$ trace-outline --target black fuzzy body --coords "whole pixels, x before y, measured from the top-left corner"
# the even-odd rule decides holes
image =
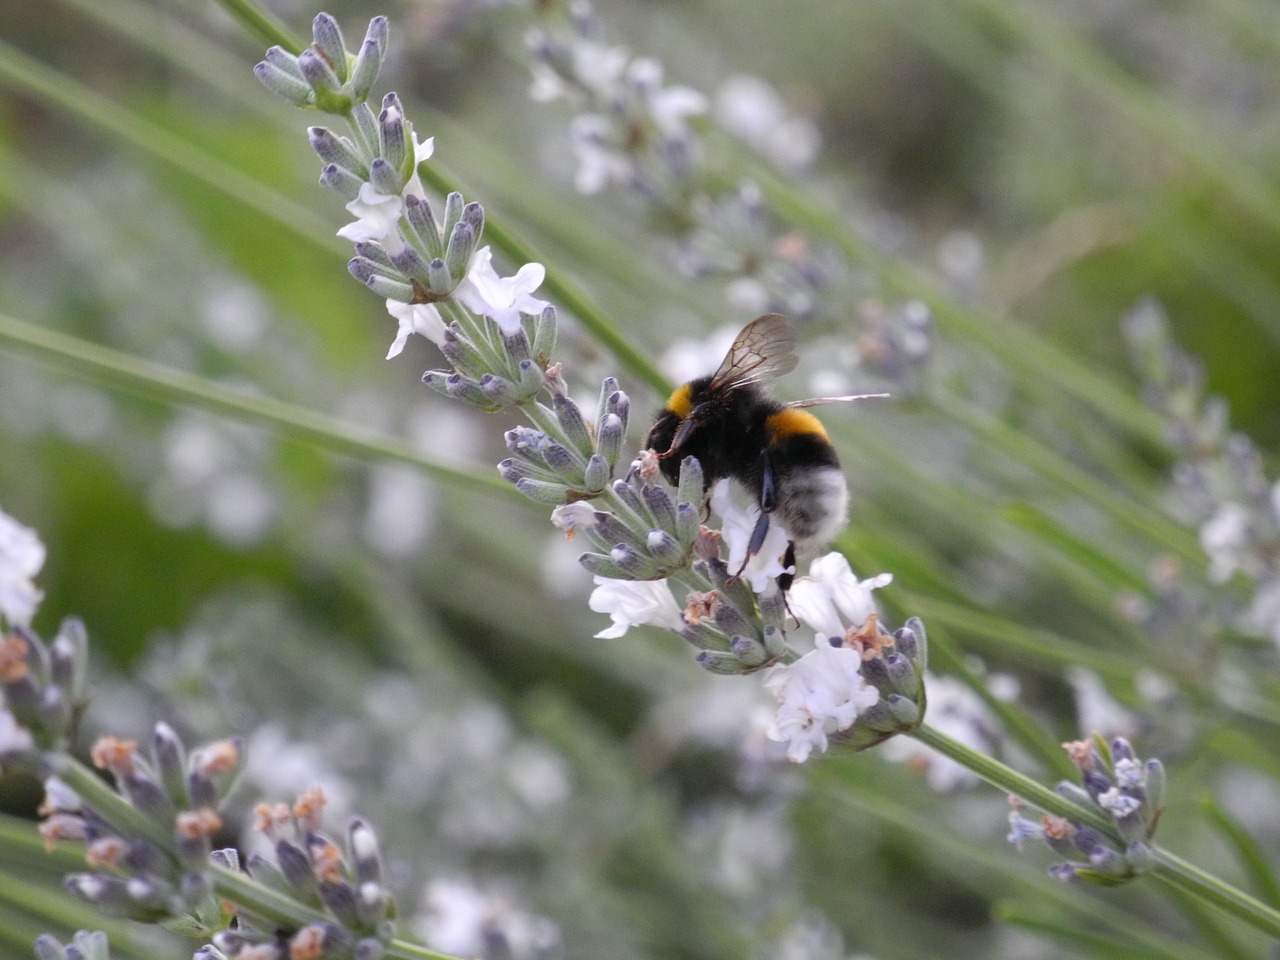
[[[703,470],[704,490],[726,476],[745,486],[764,512],[775,514],[798,544],[805,546],[831,528],[831,499],[823,492],[831,486],[831,470],[839,472],[839,458],[819,425],[814,431],[786,429],[796,413],[750,384],[719,390],[710,389],[711,376],[694,380],[676,391],[649,431],[644,444],[661,455],[667,454],[684,421],[692,421],[677,451],[659,460],[661,472],[674,485],[678,483],[681,460],[690,455],[697,458]],[[688,409],[683,417],[678,408]]]

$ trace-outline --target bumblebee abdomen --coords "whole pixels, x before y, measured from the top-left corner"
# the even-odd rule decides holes
[[[773,443],[777,444],[791,437],[802,436],[814,436],[829,445],[829,440],[825,429],[817,418],[806,411],[792,407],[784,407],[770,413],[765,422]]]
[[[803,411],[788,408],[769,417],[770,434],[776,438],[767,451],[774,475],[777,501],[775,513],[802,555],[832,540],[846,524],[848,504],[848,488],[835,450],[815,417]]]

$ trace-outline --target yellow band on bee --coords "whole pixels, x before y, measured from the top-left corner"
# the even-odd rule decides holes
[[[666,408],[683,420],[688,416],[692,409],[690,384],[686,383],[675,390],[671,395],[667,403]]]
[[[827,433],[819,420],[813,415],[804,410],[789,408],[769,416],[766,422],[773,443],[787,436],[803,434],[816,435],[824,440],[828,439]]]

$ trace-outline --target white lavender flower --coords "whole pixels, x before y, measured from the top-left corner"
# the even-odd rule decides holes
[[[861,674],[862,659],[858,653],[844,646],[833,646],[823,638],[817,638],[814,650],[792,664],[776,667],[765,681],[765,685],[774,695],[779,705],[768,731],[769,737],[787,744],[787,757],[794,762],[804,762],[813,751],[824,752],[831,736],[850,728],[861,712],[879,701],[879,691],[865,681]]]
[[[46,555],[46,550],[36,531],[23,525],[0,509],[0,624],[25,627],[29,626],[43,597],[42,592],[35,586],[33,579],[43,565]]]
[[[794,616],[821,637],[841,639],[850,628],[860,626],[876,609],[871,592],[892,582],[892,574],[885,573],[859,581],[852,571],[846,558],[838,552],[831,552],[812,559],[806,576],[795,579],[788,600],[789,606]]]
[[[599,638],[617,638],[622,636],[633,626],[654,625],[678,632],[684,625],[682,613],[666,580],[618,580],[597,576],[593,578],[596,585],[589,600],[589,608],[596,612],[610,614],[612,625],[594,635]]]

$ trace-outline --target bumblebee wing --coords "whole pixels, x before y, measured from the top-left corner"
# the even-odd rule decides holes
[[[791,323],[784,315],[774,313],[764,315],[752,321],[739,333],[722,363],[711,379],[710,389],[732,388],[768,380],[787,373],[797,365],[798,359],[794,353],[795,339]]]
[[[788,408],[802,408],[841,402],[845,402],[876,398],[887,398],[891,395],[887,393],[869,393],[871,394],[850,395],[830,397],[812,398],[804,400],[787,402],[784,406]]]

